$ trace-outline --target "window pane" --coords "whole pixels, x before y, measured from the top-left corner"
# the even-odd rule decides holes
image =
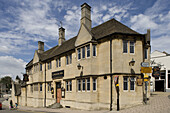
[[[145,51],[144,56],[145,54],[144,58],[147,59],[147,53],[148,49],[143,50]]]
[[[72,53],[70,56],[70,65],[72,62]]]
[[[168,88],[170,88],[170,74],[168,74]]]
[[[97,90],[96,89],[96,78],[93,78],[93,91]]]
[[[56,67],[58,67],[58,59],[56,59]]]
[[[72,81],[70,81],[70,91],[72,91]]]
[[[67,66],[69,64],[69,60],[67,55],[66,57],[66,62]]]
[[[124,90],[128,90],[128,77],[124,77],[124,88],[123,86]]]
[[[66,91],[69,91],[69,85],[67,80],[66,83]]]
[[[81,59],[81,52],[80,47],[78,50],[77,48],[78,54],[78,59]]]
[[[131,41],[130,44],[130,53],[134,53],[134,42]]]
[[[96,45],[93,45],[93,56],[96,56]]]
[[[40,84],[40,91],[42,91],[42,84]]]
[[[42,64],[40,64],[40,71],[42,71]]]
[[[130,84],[130,90],[134,90],[135,88],[135,81],[134,77],[129,78],[131,79]]]
[[[80,79],[76,82],[78,82],[78,91],[81,91],[81,80]]]
[[[82,58],[85,58],[85,47],[82,47]]]
[[[89,92],[90,88],[90,78],[87,78],[87,89]]]
[[[90,57],[90,45],[86,46],[87,50],[87,57]]]
[[[59,60],[59,67],[61,67],[61,58],[57,59]]]
[[[82,90],[85,91],[85,79],[83,79],[82,82]]]
[[[127,53],[127,42],[129,41],[124,40],[123,43],[123,53]]]

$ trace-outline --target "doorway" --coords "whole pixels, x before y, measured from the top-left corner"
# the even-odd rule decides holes
[[[61,82],[56,82],[56,102],[59,103],[60,103],[61,97]]]
[[[155,91],[160,91],[164,92],[164,80],[158,80],[160,81],[155,81]]]

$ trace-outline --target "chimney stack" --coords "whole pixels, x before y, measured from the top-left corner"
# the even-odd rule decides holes
[[[62,44],[65,40],[65,29],[62,27],[60,27],[59,30],[59,37],[58,44],[59,46],[62,45]]]
[[[43,53],[44,51],[44,42],[40,41],[38,41],[38,53]]]
[[[150,29],[147,29],[146,41],[149,45],[150,43]]]
[[[86,3],[85,3],[81,5],[81,24],[85,24],[88,29],[91,30],[91,7]]]

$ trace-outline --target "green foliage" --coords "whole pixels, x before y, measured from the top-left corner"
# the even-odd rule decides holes
[[[12,89],[12,83],[11,85],[12,79],[10,76],[6,76],[2,78],[1,77],[0,83],[5,84],[8,91],[10,90],[11,87]]]

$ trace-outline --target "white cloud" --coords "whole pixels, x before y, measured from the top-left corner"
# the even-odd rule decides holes
[[[132,26],[131,27],[136,30],[144,32],[146,29],[157,29],[158,27],[157,23],[154,22],[151,17],[146,15],[140,14],[138,15],[134,15],[136,16],[131,17],[130,21],[132,24]]]
[[[164,35],[166,36],[162,36],[158,38],[153,38],[151,41],[153,50],[152,48],[152,51],[156,50],[165,51],[169,53],[170,53],[170,47],[169,49],[170,41],[170,36],[168,35]]]
[[[0,56],[0,70],[1,68],[0,73],[0,77],[9,76],[11,76],[14,80],[17,75],[21,77],[22,77],[21,71],[23,74],[25,71],[26,61],[25,63],[22,59],[18,59],[11,56]]]

